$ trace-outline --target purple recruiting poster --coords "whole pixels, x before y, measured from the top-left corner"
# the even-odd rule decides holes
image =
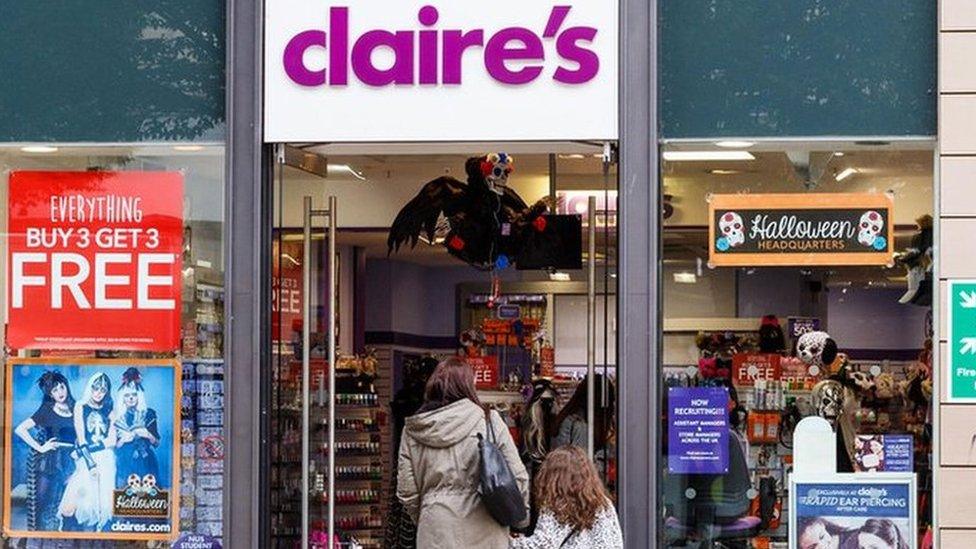
[[[680,474],[723,474],[729,471],[729,433],[728,412],[729,394],[727,388],[702,387],[690,388],[674,387],[669,389],[668,398],[668,464],[669,472]]]

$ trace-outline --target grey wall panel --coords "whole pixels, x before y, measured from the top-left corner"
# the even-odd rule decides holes
[[[270,219],[264,218],[270,187],[262,183],[262,152],[260,104],[261,35],[261,3],[248,0],[228,0],[228,26],[230,39],[227,53],[228,79],[227,100],[229,124],[228,129],[227,172],[230,184],[227,195],[226,294],[226,423],[229,429],[226,434],[225,531],[225,546],[244,549],[261,547],[261,503],[268,500],[262,489],[261,458],[263,448],[262,389],[268,385],[262,382],[262,361],[270,362],[270,345],[265,343],[262,326],[270,326],[267,316],[270,302],[270,291],[265,273],[270,273]]]
[[[661,304],[658,272],[660,195],[658,182],[657,127],[657,27],[656,22],[657,0],[622,0],[621,5],[621,64],[620,96],[619,237],[618,313],[619,317],[618,346],[619,428],[618,435],[620,467],[619,500],[625,544],[628,548],[647,548],[657,545],[657,487],[659,422],[657,418],[658,400],[658,366],[660,350],[659,309]]]

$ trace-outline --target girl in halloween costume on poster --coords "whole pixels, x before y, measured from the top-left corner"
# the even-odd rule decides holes
[[[117,440],[116,447],[116,468],[115,487],[120,488],[125,486],[128,478],[134,474],[141,478],[150,475],[159,480],[159,467],[155,449],[159,444],[158,417],[155,410],[148,407],[141,374],[138,369],[129,367],[123,374],[120,387],[117,392],[113,417]]]
[[[115,444],[116,434],[111,420],[113,403],[111,396],[111,382],[106,374],[99,372],[89,378],[81,401],[76,404],[74,414],[77,443],[74,472],[70,478],[60,505],[60,511],[64,518],[64,530],[102,531],[113,517],[113,491],[115,487],[115,454],[112,449]]]
[[[58,531],[62,527],[58,509],[74,466],[72,456],[75,440],[73,413],[75,403],[67,380],[63,374],[53,371],[45,371],[37,381],[43,396],[42,402],[34,414],[17,425],[13,432],[34,451],[29,455],[27,467],[28,503],[28,531]]]

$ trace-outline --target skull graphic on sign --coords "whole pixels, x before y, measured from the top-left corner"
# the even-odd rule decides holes
[[[879,236],[883,228],[884,224],[883,217],[876,211],[867,211],[861,216],[858,228],[858,242],[869,247],[874,246],[876,240]]]
[[[721,218],[719,225],[721,236],[725,238],[730,247],[737,247],[745,242],[743,218],[735,212],[726,212]]]

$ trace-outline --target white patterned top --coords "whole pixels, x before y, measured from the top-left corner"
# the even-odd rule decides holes
[[[621,531],[616,511],[611,503],[598,514],[596,521],[591,529],[574,533],[571,526],[559,523],[551,513],[543,511],[539,517],[534,533],[530,536],[517,538],[513,538],[510,543],[510,549],[623,549],[623,544]]]

